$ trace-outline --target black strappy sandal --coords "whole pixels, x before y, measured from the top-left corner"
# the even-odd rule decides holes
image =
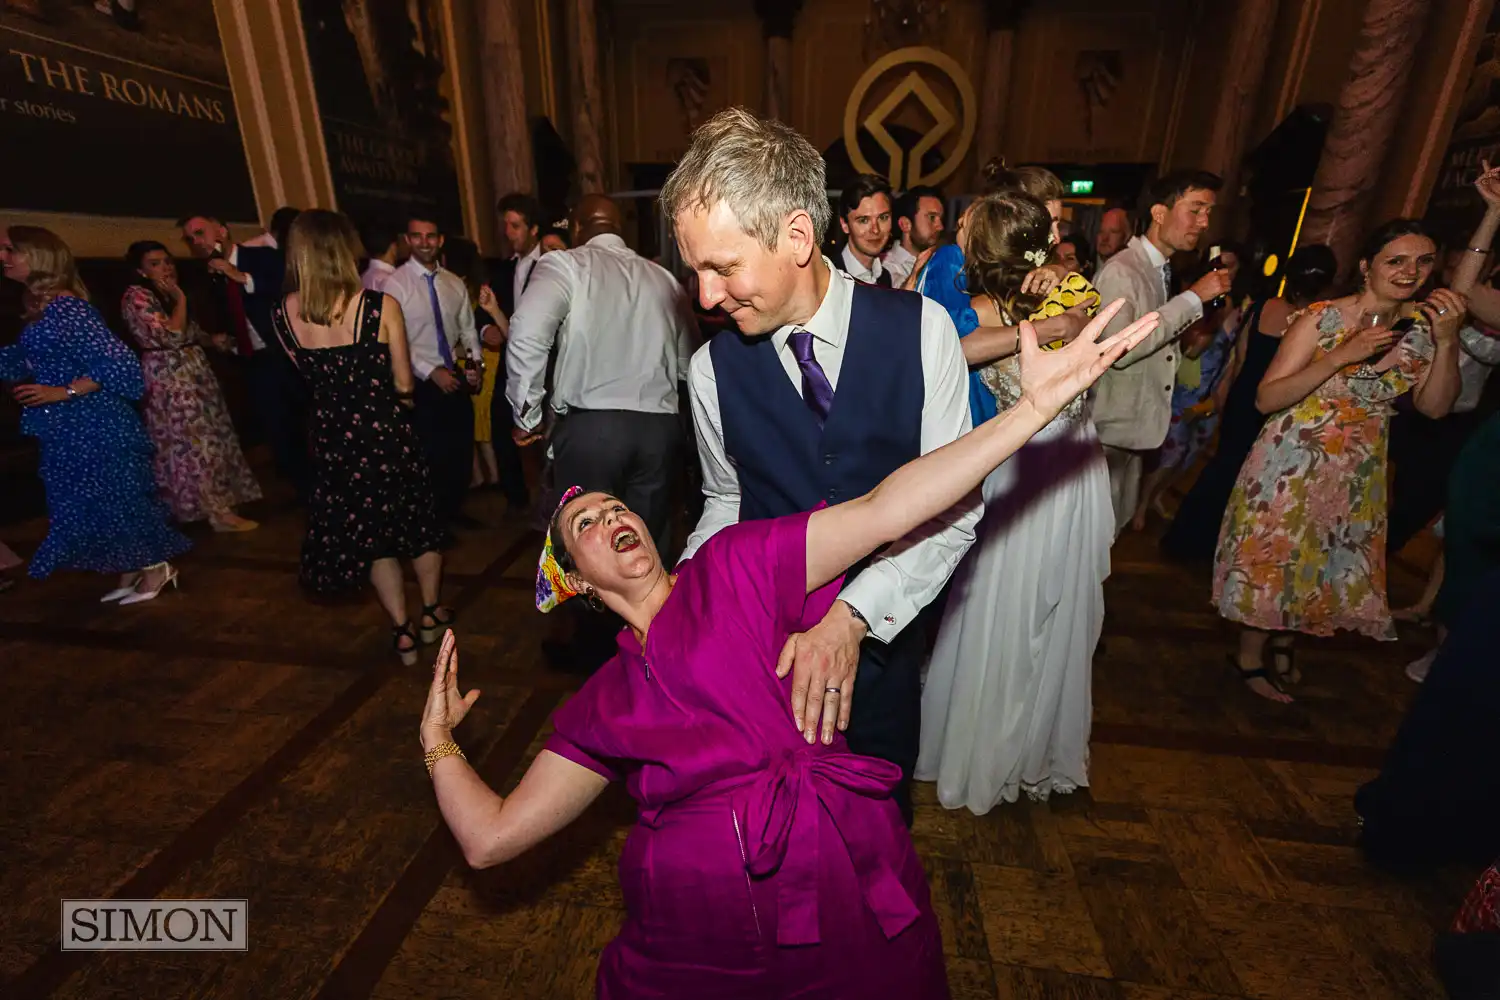
[[[1267,644],[1267,650],[1271,657],[1275,675],[1278,681],[1276,685],[1280,690],[1284,684],[1294,685],[1301,682],[1302,676],[1300,669],[1296,666],[1293,646],[1288,645]]]
[[[424,606],[422,610],[420,631],[422,644],[429,645],[435,643],[441,638],[444,631],[451,626],[456,617],[451,609],[435,604]],[[448,618],[441,618],[437,615],[440,610],[447,612]],[[435,623],[430,628],[427,623],[429,619]]]
[[[1258,679],[1264,680],[1271,687],[1279,693],[1286,694],[1279,677],[1266,667],[1262,666],[1252,670],[1245,670],[1240,664],[1235,654],[1227,654],[1226,661],[1240,681],[1248,687],[1249,682]]]
[[[418,650],[417,637],[412,631],[410,622],[392,628],[392,646],[404,665],[409,667],[418,664]],[[412,646],[408,649],[403,649],[401,644],[403,638],[411,640]]]

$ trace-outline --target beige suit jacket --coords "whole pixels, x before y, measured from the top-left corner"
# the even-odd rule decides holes
[[[1180,353],[1176,341],[1187,328],[1202,316],[1203,306],[1195,294],[1186,293],[1167,299],[1161,271],[1152,261],[1143,236],[1135,236],[1126,247],[1104,264],[1093,281],[1105,305],[1121,297],[1127,302],[1108,327],[1104,337],[1111,337],[1140,316],[1155,310],[1162,316],[1159,327],[1104,374],[1097,384],[1092,415],[1102,444],[1137,451],[1157,448],[1163,443],[1170,423],[1172,395]]]

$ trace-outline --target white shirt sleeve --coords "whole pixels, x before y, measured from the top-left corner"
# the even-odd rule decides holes
[[[688,368],[688,388],[698,446],[705,504],[697,526],[688,539],[681,558],[686,559],[717,532],[738,522],[740,510],[740,486],[737,473],[728,458],[724,443],[716,380],[709,345],[705,344],[693,356]]]
[[[469,297],[468,292],[460,278],[453,283],[461,298],[461,304],[457,318],[457,342],[466,347],[470,358],[477,360],[482,356],[482,346],[478,336],[473,305]]]
[[[542,422],[547,360],[560,328],[568,315],[571,303],[572,285],[567,269],[567,254],[547,254],[536,263],[523,300],[512,317],[506,355],[507,374],[505,394],[512,408],[517,426],[528,431],[534,430]]]
[[[862,614],[875,638],[888,643],[936,597],[973,542],[984,504],[977,488],[961,502],[888,547],[882,555],[845,586],[839,597]],[[933,300],[924,300],[921,327],[921,351],[925,389],[920,445],[923,455],[952,441],[973,429],[969,406],[967,369],[955,326],[946,311]],[[708,478],[705,468],[705,491]]]

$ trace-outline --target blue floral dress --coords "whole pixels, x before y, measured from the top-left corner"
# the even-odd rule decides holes
[[[59,386],[87,376],[102,388],[72,400],[23,409],[20,429],[40,442],[40,473],[45,486],[50,518],[49,534],[30,561],[29,575],[40,580],[60,568],[115,573],[130,572],[175,557],[191,547],[190,541],[170,525],[168,507],[160,500],[152,469],[153,448],[133,403],[146,392],[142,369],[135,355],[108,328],[97,311],[80,297],[59,296],[24,331],[16,344],[0,349],[0,380]]]
[[[1183,357],[1178,369],[1171,403],[1172,411],[1170,426],[1161,450],[1160,463],[1162,467],[1176,469],[1190,466],[1211,440],[1218,426],[1219,415],[1217,411],[1195,418],[1189,417],[1189,411],[1211,397],[1230,364],[1238,328],[1228,329],[1221,323],[1209,344],[1197,359]]]

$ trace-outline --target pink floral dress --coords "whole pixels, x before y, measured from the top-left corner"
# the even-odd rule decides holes
[[[1355,377],[1358,365],[1341,370],[1301,402],[1268,418],[1242,467],[1222,523],[1215,561],[1213,596],[1222,617],[1256,628],[1330,635],[1342,628],[1387,641],[1396,638],[1387,603],[1385,558],[1388,425],[1394,399],[1416,386],[1433,358],[1434,348],[1428,327],[1422,319],[1397,346],[1397,363],[1378,377]],[[1321,302],[1308,310],[1319,318],[1316,357],[1325,355],[1350,335],[1337,308]]]
[[[144,404],[145,424],[155,447],[154,470],[159,490],[178,522],[193,522],[261,497],[262,493],[246,461],[233,428],[222,392],[199,340],[203,333],[191,320],[181,333],[167,328],[168,316],[151,289],[132,285],[122,299],[122,313],[129,332],[140,348],[147,389]]]

